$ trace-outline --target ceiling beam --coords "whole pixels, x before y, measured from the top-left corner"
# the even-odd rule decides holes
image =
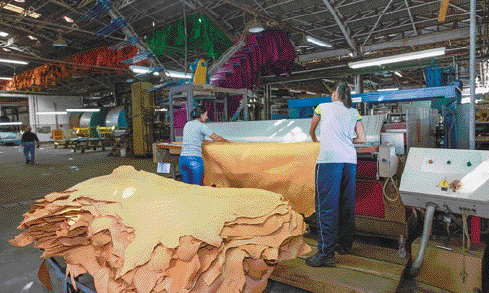
[[[355,41],[351,35],[351,31],[350,28],[341,20],[344,18],[340,11],[332,6],[329,2],[329,0],[323,0],[324,3],[330,12],[333,16],[338,26],[342,32],[347,42],[354,52],[358,52],[358,47]]]
[[[369,39],[371,35],[375,30],[380,22],[380,21],[382,17],[388,9],[392,3],[393,1],[394,0],[390,0],[388,4],[386,6],[382,12],[378,17],[378,18],[375,24],[367,36],[362,45],[363,47],[366,44]]]
[[[62,25],[50,22],[27,18],[23,19],[24,22],[29,22],[37,24],[45,25],[68,30],[72,30],[80,32],[100,38],[103,38],[98,36],[96,32],[89,31],[78,28]],[[4,21],[9,20],[14,20],[20,18],[19,16],[10,14],[2,13],[0,13],[0,19],[3,19]],[[109,39],[119,41],[125,41],[123,40],[125,39],[116,37],[110,36],[106,36],[105,39]]]
[[[452,40],[469,38],[469,28],[453,30],[437,33],[421,35],[416,37],[405,39],[381,43],[372,45],[364,46],[360,48],[361,52],[366,52],[382,50],[390,48],[413,47],[444,42]],[[352,51],[345,49],[339,49],[337,50],[330,50],[314,53],[301,55],[297,56],[298,62],[305,62],[313,60],[324,59],[335,57],[348,55]]]
[[[406,7],[411,20],[411,21],[413,28],[414,31],[416,36],[418,36],[418,33],[416,28],[414,19],[412,15],[408,0],[405,0]]]

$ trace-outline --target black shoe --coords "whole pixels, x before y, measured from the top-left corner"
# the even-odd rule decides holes
[[[351,254],[351,250],[349,249],[344,248],[341,246],[337,246],[335,251],[340,255],[344,255]]]
[[[305,261],[308,266],[315,267],[329,267],[334,266],[335,261],[335,257],[334,254],[326,254],[316,253],[316,254],[306,259]]]
[[[28,160],[27,159],[26,164],[29,164],[30,162],[30,160]]]

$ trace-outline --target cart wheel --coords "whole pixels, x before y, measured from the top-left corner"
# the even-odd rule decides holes
[[[82,148],[81,151],[81,153],[85,153],[85,148]]]

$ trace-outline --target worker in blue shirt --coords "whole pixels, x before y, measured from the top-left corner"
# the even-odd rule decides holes
[[[352,108],[351,90],[346,83],[338,83],[333,89],[332,102],[320,104],[315,110],[310,127],[310,134],[313,141],[318,142],[315,133],[318,124],[320,123],[320,150],[315,169],[315,200],[318,228],[318,253],[306,259],[306,264],[313,267],[328,266],[333,266],[335,261],[335,250],[340,254],[348,254],[352,246],[355,232],[355,199],[357,156],[354,144],[366,143],[366,138],[364,128],[361,121],[361,117],[356,109]],[[353,139],[355,132],[357,136]]]
[[[27,127],[25,132],[23,134],[21,140],[21,145],[24,149],[24,153],[26,160],[26,164],[29,164],[34,165],[35,163],[35,149],[36,145],[36,141],[39,148],[39,140],[36,134],[30,131],[33,129],[31,127]]]
[[[214,133],[208,126],[204,124],[208,119],[208,113],[205,107],[200,105],[195,107],[190,116],[193,120],[186,123],[183,130],[183,141],[179,164],[180,171],[182,175],[182,182],[190,184],[201,185],[204,172],[204,165],[202,157],[202,144],[206,136],[216,142],[229,142],[229,141]]]

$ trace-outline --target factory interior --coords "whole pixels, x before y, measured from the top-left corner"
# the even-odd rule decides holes
[[[111,293],[120,292],[230,292],[302,293],[311,292],[425,292],[489,292],[489,1],[461,0],[0,0],[0,292],[24,293],[63,292]],[[350,89],[352,105],[365,131],[365,142],[353,144],[356,155],[353,246],[347,253],[333,252],[335,263],[331,266],[310,267],[306,260],[320,252],[322,219],[318,212],[317,162],[325,141],[315,142],[309,131],[316,116],[322,121],[315,133],[320,137],[323,118],[318,111],[338,102],[336,84],[343,83]],[[186,184],[182,164],[185,126],[202,105],[207,111],[206,127],[229,142],[204,142],[202,146],[203,174],[202,184]],[[39,140],[28,158],[29,127]],[[325,180],[335,180],[333,172]]]

